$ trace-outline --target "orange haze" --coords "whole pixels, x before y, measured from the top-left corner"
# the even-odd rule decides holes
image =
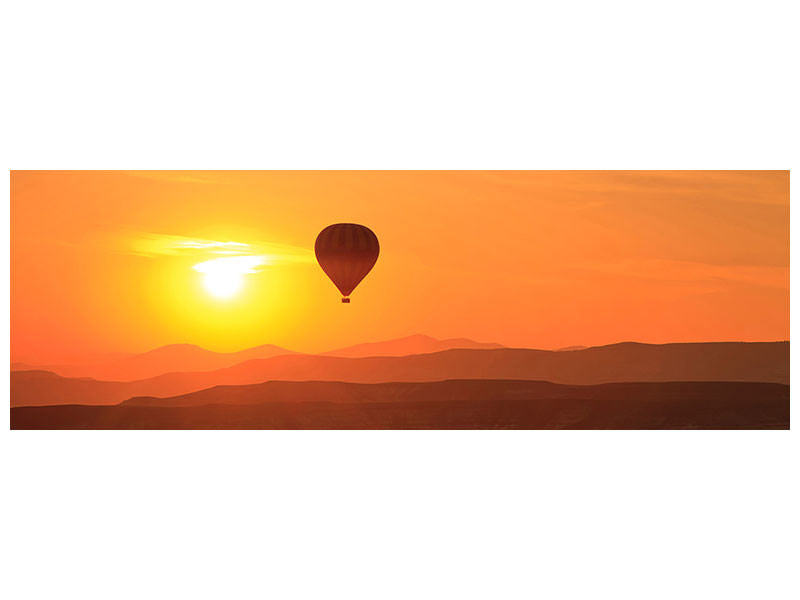
[[[225,352],[266,343],[309,352],[418,333],[540,348],[602,344],[625,340],[650,342],[789,339],[789,172],[211,172],[21,172],[11,173],[11,298],[12,360],[42,364],[68,361],[105,352],[139,352],[169,343],[186,342]],[[312,259],[316,233],[335,221],[367,224],[380,239],[381,253],[375,268],[354,292],[351,305],[342,305],[338,291]],[[239,253],[256,256],[242,260],[241,289],[229,298],[216,297],[203,288],[207,262]]]

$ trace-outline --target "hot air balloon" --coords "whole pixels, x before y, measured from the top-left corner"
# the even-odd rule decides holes
[[[362,225],[350,223],[341,223],[328,226],[319,233],[315,243],[315,252],[317,260],[321,267],[343,295],[342,303],[350,303],[349,295],[373,267],[377,260],[379,253],[379,244],[376,235],[368,228]]]

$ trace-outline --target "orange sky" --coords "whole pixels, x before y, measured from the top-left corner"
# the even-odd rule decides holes
[[[789,338],[789,172],[298,172],[27,172],[11,173],[11,310],[12,360],[45,364],[101,352],[139,352],[169,343],[186,342],[225,352],[265,343],[308,352],[418,333],[541,348],[634,341],[780,340]],[[339,293],[313,260],[313,243],[319,230],[336,221],[369,225],[382,243],[378,264],[354,292],[351,305],[341,305]],[[226,257],[231,247],[237,253],[265,257],[241,277],[242,288],[230,298],[216,298],[203,286],[203,262]]]

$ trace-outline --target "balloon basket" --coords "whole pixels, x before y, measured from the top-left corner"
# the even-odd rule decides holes
[[[343,297],[341,301],[343,303],[350,303],[350,298],[347,297]]]

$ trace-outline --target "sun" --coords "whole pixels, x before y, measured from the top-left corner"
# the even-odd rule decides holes
[[[194,265],[193,269],[203,274],[203,284],[207,292],[214,297],[220,299],[228,299],[237,295],[243,287],[244,281],[244,275],[256,272],[255,267],[265,264],[265,256],[235,256],[214,259]]]
[[[226,272],[221,270],[219,271],[213,271],[205,274],[203,278],[203,283],[206,290],[213,296],[220,298],[229,298],[235,295],[242,287],[243,279],[241,274],[233,272]]]

